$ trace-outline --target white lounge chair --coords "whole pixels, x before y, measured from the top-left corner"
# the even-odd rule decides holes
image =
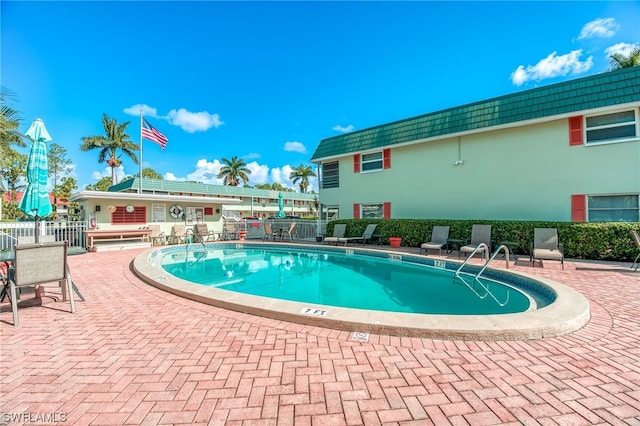
[[[442,255],[442,248],[447,245],[448,240],[449,236],[449,226],[434,226],[432,232],[431,239],[422,244],[419,251],[425,250],[425,254],[427,254],[429,250],[439,250],[439,254]]]
[[[530,259],[535,267],[535,260],[556,260],[560,261],[562,265],[562,269],[564,269],[564,261],[563,246],[558,240],[557,228],[534,228],[534,240],[532,244]]]
[[[375,231],[377,227],[377,224],[368,224],[362,236],[358,237],[346,237],[338,238],[337,242],[343,242],[346,247],[348,242],[352,242],[361,241],[364,246],[366,242],[372,238]]]
[[[346,231],[346,224],[336,224],[334,227],[333,231],[333,235],[324,239],[325,242],[330,243],[334,243],[337,245],[339,239],[344,237],[344,235]]]

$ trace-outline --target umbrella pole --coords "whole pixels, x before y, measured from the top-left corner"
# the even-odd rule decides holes
[[[35,215],[35,232],[34,239],[35,243],[39,243],[39,216],[37,215]]]

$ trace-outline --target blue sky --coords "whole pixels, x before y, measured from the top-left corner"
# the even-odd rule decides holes
[[[80,152],[82,136],[103,135],[102,114],[131,123],[127,129],[134,143],[140,140],[139,112],[170,140],[164,152],[154,142],[143,141],[143,166],[155,169],[167,179],[221,183],[216,177],[222,157],[242,156],[252,171],[250,185],[277,182],[294,188],[288,178],[291,167],[307,164],[320,139],[401,119],[605,71],[609,68],[609,53],[627,53],[640,42],[640,2],[315,2],[206,2],[78,2],[18,2],[2,0],[1,4],[1,85],[16,95],[10,105],[21,112],[23,133],[37,116],[44,120],[54,142],[66,148],[80,189],[111,173],[106,165],[97,163],[97,152]],[[140,167],[125,159],[118,176],[136,174]]]

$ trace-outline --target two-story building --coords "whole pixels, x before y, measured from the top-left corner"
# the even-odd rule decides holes
[[[324,209],[345,218],[427,218],[574,221],[639,221],[640,207],[640,66],[594,75],[443,110],[325,139],[320,142],[311,160],[320,166],[320,199]]]

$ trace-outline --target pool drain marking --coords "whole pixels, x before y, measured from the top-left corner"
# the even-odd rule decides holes
[[[304,307],[300,312],[300,313],[308,315],[319,316],[326,316],[329,312],[326,310],[312,308]]]
[[[401,262],[402,261],[402,257],[401,255],[393,254],[389,254],[388,259],[391,261]]]
[[[446,268],[446,262],[444,261],[438,260],[434,260],[434,267],[445,268]]]
[[[345,253],[347,256],[354,255],[354,250],[352,249],[347,249],[345,252]]]
[[[354,332],[352,336],[352,340],[360,342],[368,342],[370,334],[369,333],[359,332]]]

